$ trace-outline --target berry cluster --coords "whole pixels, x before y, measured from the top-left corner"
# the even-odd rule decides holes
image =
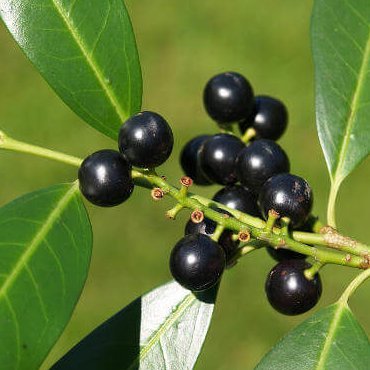
[[[214,195],[213,200],[233,210],[269,220],[274,217],[272,226],[280,219],[283,226],[298,229],[306,228],[313,202],[311,189],[305,180],[289,173],[290,165],[288,157],[282,148],[275,142],[285,132],[288,116],[285,105],[277,99],[266,96],[255,97],[250,83],[239,73],[223,73],[212,78],[207,84],[204,91],[204,105],[209,115],[220,126],[221,132],[214,135],[200,135],[188,142],[182,150],[180,161],[185,174],[197,185],[219,184],[225,186]],[[93,204],[106,207],[118,205],[128,199],[133,191],[132,168],[153,169],[164,163],[170,156],[173,146],[173,135],[170,127],[164,118],[157,113],[145,111],[134,115],[123,124],[119,132],[118,145],[119,151],[108,149],[96,152],[87,157],[80,166],[78,175],[81,192]],[[173,248],[170,258],[170,269],[173,276],[184,287],[193,291],[203,291],[218,283],[226,266],[232,264],[242,238],[232,230],[226,229],[203,215],[199,218],[192,217],[185,226],[185,235]],[[309,281],[303,273],[311,266],[304,260],[305,256],[285,249],[267,248],[272,256],[279,262],[269,274],[266,284],[266,294],[272,306],[284,314],[298,314],[306,311],[316,304],[321,294],[321,282],[317,274]],[[233,218],[232,214],[216,206],[210,208],[226,218]],[[241,137],[236,136],[231,129],[235,123],[239,126]]]
[[[288,114],[283,102],[268,96],[254,96],[253,90],[250,84],[242,75],[232,72],[217,75],[209,80],[204,91],[204,105],[207,112],[224,132],[213,135],[200,135],[189,141],[181,151],[180,162],[186,175],[192,178],[195,184],[202,185],[218,184],[226,186],[215,194],[213,200],[240,211],[256,217],[262,217],[267,220],[271,212],[288,222],[291,229],[304,229],[311,212],[313,200],[311,188],[304,179],[289,173],[290,165],[288,157],[285,152],[275,141],[281,137],[287,126]],[[239,242],[235,241],[231,230],[224,230],[218,240],[218,250],[211,238],[217,226],[212,220],[204,219],[201,223],[195,224],[190,220],[186,226],[185,232],[186,236],[178,242],[172,253],[170,264],[172,273],[179,283],[192,290],[202,290],[215,284],[221,276],[220,266],[224,267],[237,249]],[[280,312],[293,315],[305,312],[316,304],[321,294],[321,283],[318,275],[308,281],[303,272],[311,266],[304,260],[305,256],[283,248],[277,249],[267,248],[272,257],[280,262],[271,270],[266,283],[266,294],[272,306]],[[233,134],[232,128],[236,122],[241,133],[241,139]],[[206,242],[213,244],[206,254],[204,246]],[[206,235],[209,239],[193,237],[200,234]]]

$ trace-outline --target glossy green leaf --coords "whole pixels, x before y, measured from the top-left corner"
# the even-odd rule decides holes
[[[100,0],[93,3],[89,0],[0,0],[0,14],[7,27],[24,52],[55,91],[80,117],[99,131],[115,139],[121,124],[130,116],[140,110],[142,91],[141,71],[132,27],[123,0]]]
[[[370,344],[366,334],[358,323],[347,305],[342,303],[338,303],[321,310],[298,326],[280,341],[262,360],[256,369],[261,370],[298,370],[332,370],[336,369],[341,370],[351,369],[362,370],[368,370],[370,363]]]
[[[217,289],[213,289],[196,296],[183,288],[175,282],[170,282],[142,296],[97,328],[53,366],[52,370],[75,370],[87,369],[91,370],[144,369],[178,369],[185,370],[193,368],[202,346],[208,329],[213,311]]]
[[[338,189],[340,184],[366,157],[370,152],[370,72],[370,2],[366,0],[315,0],[312,22],[312,40],[315,69],[316,93],[316,117],[319,136],[334,187]]]
[[[83,287],[86,278],[90,260],[92,241],[90,224],[76,184],[64,184],[55,186],[26,195],[0,208],[0,368],[6,370],[27,370],[38,369],[42,362],[68,322]]]

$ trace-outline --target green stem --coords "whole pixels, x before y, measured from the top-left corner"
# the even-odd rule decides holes
[[[217,225],[217,226],[212,236],[212,239],[217,242],[221,236],[221,234],[222,234],[224,230],[224,226],[220,225]]]
[[[367,269],[367,270],[358,275],[349,285],[344,292],[339,300],[340,302],[345,303],[347,304],[349,299],[353,293],[357,290],[358,287],[362,284],[369,278],[370,278],[370,269]]]
[[[294,240],[308,244],[323,246],[334,249],[339,249],[344,252],[360,256],[369,258],[370,254],[370,247],[364,244],[350,238],[343,236],[336,232],[321,234],[310,233],[304,232],[295,231],[292,235]]]
[[[324,265],[320,262],[315,262],[311,267],[304,271],[304,273],[305,277],[309,280],[312,280],[319,271]]]
[[[13,151],[35,155],[41,157],[50,159],[61,162],[78,167],[82,164],[82,159],[62,153],[51,150],[19,141],[13,139],[7,136],[2,132],[0,130],[0,149],[8,150]]]
[[[268,213],[268,218],[266,222],[265,229],[266,232],[272,232],[277,220],[278,220],[279,216],[279,214],[273,210],[270,210]]]
[[[329,196],[327,214],[327,219],[328,225],[333,226],[331,227],[336,228],[336,202],[340,184],[336,181],[337,182],[332,182]]]
[[[245,144],[249,143],[250,140],[256,136],[256,132],[254,128],[248,128],[245,132],[241,138],[241,139]]]

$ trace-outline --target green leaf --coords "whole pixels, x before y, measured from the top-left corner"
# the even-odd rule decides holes
[[[315,0],[312,22],[312,39],[316,86],[316,117],[319,136],[334,187],[336,193],[341,183],[370,153],[370,127],[369,123],[370,109],[370,2],[366,0]]]
[[[0,208],[0,358],[0,368],[5,369],[27,370],[38,369],[42,362],[68,322],[85,282],[90,261],[92,238],[89,220],[80,196],[77,184],[65,184],[55,186],[26,195]]]
[[[71,108],[89,124],[109,137],[116,139],[120,125],[130,116],[140,110],[141,105],[142,87],[141,72],[135,39],[128,13],[122,0],[100,0],[93,3],[89,0],[0,0],[0,15],[12,35],[28,57],[51,86],[64,101]]]
[[[366,334],[358,323],[347,305],[340,302],[323,309],[312,316],[297,327],[287,335],[264,357],[256,369],[261,370],[265,369],[284,370],[294,370],[298,369],[303,370],[325,370],[338,369],[343,370],[347,369],[368,370],[370,362],[370,344]]]
[[[87,369],[91,370],[144,369],[192,369],[201,350],[210,322],[213,311],[217,288],[212,289],[196,296],[183,288],[175,282],[170,282],[142,296],[97,328],[53,366],[52,370],[75,370]]]

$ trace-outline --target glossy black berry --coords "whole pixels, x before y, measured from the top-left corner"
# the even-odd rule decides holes
[[[203,234],[211,237],[215,231],[218,224],[211,219],[205,218],[201,223],[195,223],[190,219],[187,223],[185,227],[185,235],[196,234]],[[230,230],[225,229],[222,233],[218,241],[218,243],[224,250],[227,260],[232,256],[239,244],[239,241],[232,240],[233,232]],[[224,210],[219,208],[215,208],[215,210],[229,217],[233,217],[230,213]]]
[[[272,177],[265,183],[260,192],[258,200],[259,206],[262,213],[263,217],[267,218],[269,210],[273,209],[282,217],[288,217],[291,221],[292,228],[297,228],[304,224],[311,212],[313,201],[313,196],[311,188],[303,178],[293,175],[285,173],[286,174],[280,174]]]
[[[242,133],[244,133],[247,128],[252,127],[256,130],[257,138],[262,138],[276,140],[282,136],[286,129],[288,121],[288,113],[286,107],[280,100],[267,96],[257,96],[254,102],[253,113],[246,119],[240,122],[239,126]]]
[[[211,184],[211,180],[207,179],[202,170],[200,164],[200,153],[203,145],[205,141],[211,137],[210,135],[202,135],[194,138],[187,143],[182,150],[180,157],[180,162],[185,174],[193,180],[195,184],[200,185],[207,185]]]
[[[283,261],[294,259],[304,259],[307,257],[306,256],[300,253],[298,253],[294,251],[282,248],[277,249],[271,248],[266,248],[270,256],[278,262]]]
[[[236,166],[237,175],[241,183],[253,191],[258,193],[264,183],[271,177],[277,174],[282,173],[289,172],[290,168],[290,162],[285,152],[278,144],[271,140],[261,139],[253,142],[242,150],[239,154],[237,159]]]
[[[237,181],[236,170],[236,159],[240,151],[244,148],[244,144],[240,139],[233,135],[227,134],[216,134],[207,140],[203,145],[200,155],[200,162],[201,168],[207,178],[216,183],[223,185],[229,185],[234,183]]]
[[[306,312],[316,305],[322,293],[322,286],[320,277],[317,273],[312,280],[308,280],[304,275],[304,270],[312,266],[304,260],[297,259],[280,262],[271,270],[267,278],[265,286],[265,291],[268,299],[273,308],[279,312],[286,315],[297,315]]]
[[[226,261],[224,252],[221,246],[205,235],[201,234],[189,235],[184,237],[176,244],[171,253],[170,260],[170,269],[174,278],[179,284],[188,289],[194,291],[203,291],[215,285],[219,280],[224,270]]]
[[[134,186],[131,176],[131,165],[123,155],[116,151],[107,149],[96,152],[87,157],[82,163],[79,169],[78,176],[80,189],[83,195],[92,203],[99,206],[109,207],[117,205],[129,198],[133,190]]]
[[[261,215],[257,203],[257,196],[247,188],[243,186],[237,185],[230,185],[232,186],[227,186],[218,191],[214,196],[213,199],[214,200],[225,205],[229,208],[241,211],[255,217],[261,217]]]
[[[120,152],[125,155],[133,166],[144,168],[153,168],[158,166],[165,162],[169,157],[172,151],[173,145],[173,136],[171,128],[165,119],[157,113],[145,111],[133,116],[122,125],[119,134],[118,144]]]
[[[239,121],[251,113],[253,106],[253,91],[249,82],[240,74],[233,72],[227,72],[215,76],[207,82],[204,92],[204,106],[210,117],[217,122],[222,123],[229,123]]]

